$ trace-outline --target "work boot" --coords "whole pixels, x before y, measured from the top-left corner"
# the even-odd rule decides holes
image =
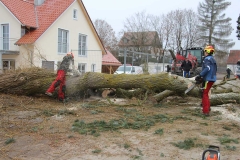
[[[202,115],[205,117],[209,117],[211,115],[208,113],[203,113]]]
[[[67,103],[69,99],[68,98],[62,99],[60,97],[59,101],[65,103]]]
[[[46,95],[50,96],[54,95],[50,92],[45,92]]]

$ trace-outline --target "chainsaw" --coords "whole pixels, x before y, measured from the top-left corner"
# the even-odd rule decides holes
[[[202,155],[202,160],[220,160],[220,148],[217,146],[210,145],[208,148],[208,149],[205,150]]]
[[[190,86],[186,91],[185,89],[185,94],[186,94],[194,88],[195,88],[195,86],[199,85],[203,82],[203,78],[199,76],[198,75],[195,79],[196,82]]]

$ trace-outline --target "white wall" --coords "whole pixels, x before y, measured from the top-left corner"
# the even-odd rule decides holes
[[[91,64],[96,64],[96,68],[98,72],[101,72],[102,62],[102,56],[101,47],[98,42],[89,24],[80,7],[79,1],[75,1],[54,23],[36,42],[35,44],[35,48],[34,53],[36,58],[39,53],[49,61],[55,61],[56,64],[58,60],[59,61],[62,61],[63,56],[65,56],[65,54],[58,54],[57,50],[58,48],[58,28],[64,29],[69,31],[69,51],[71,50],[75,50],[77,51],[73,51],[75,58],[74,57],[75,63],[74,61],[76,67],[78,63],[87,63],[87,71],[91,71]],[[78,39],[79,33],[86,35],[87,35],[87,49],[90,50],[98,50],[93,52],[88,52],[87,57],[82,57],[78,56],[77,52],[78,48]],[[77,8],[77,13],[78,19],[76,20],[73,19],[73,10]],[[41,61],[38,61],[38,66],[40,67],[42,66]]]

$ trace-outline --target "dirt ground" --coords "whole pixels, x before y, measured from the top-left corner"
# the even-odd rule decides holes
[[[78,100],[71,100],[66,103],[62,103],[52,98],[45,95],[40,95],[36,97],[18,96],[14,95],[0,94],[0,160],[132,160],[136,159],[147,160],[201,160],[203,151],[210,145],[214,145],[220,147],[220,152],[221,160],[240,160],[240,108],[239,104],[227,104],[219,106],[211,106],[211,117],[205,117],[201,115],[200,99],[189,97],[170,97],[160,103],[156,103],[149,99],[145,101],[136,99],[119,99],[114,98],[104,99],[97,97],[92,97],[88,99]]]

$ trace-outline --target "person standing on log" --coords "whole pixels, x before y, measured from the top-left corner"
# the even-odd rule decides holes
[[[188,58],[186,58],[186,61],[185,59],[181,65],[181,67],[183,71],[183,77],[185,77],[186,79],[186,75],[188,75],[187,78],[189,78],[190,76],[190,70],[192,69],[192,65]]]
[[[58,100],[64,102],[65,102],[65,98],[66,86],[65,84],[66,80],[66,76],[67,72],[72,72],[72,69],[69,69],[73,67],[74,63],[74,56],[72,52],[68,52],[66,56],[63,57],[63,61],[61,63],[57,72],[57,76],[55,80],[52,83],[45,93],[46,95],[51,96],[52,96],[54,91],[55,91],[55,88],[59,86],[58,95]]]
[[[213,55],[215,51],[213,46],[209,45],[207,45],[204,50],[204,57],[205,55],[202,65],[202,69],[201,73],[197,76],[196,76],[195,80],[203,79],[202,98],[202,109],[203,115],[208,116],[209,116],[210,110],[210,105],[209,94],[208,94],[212,86],[216,80],[217,65]]]

